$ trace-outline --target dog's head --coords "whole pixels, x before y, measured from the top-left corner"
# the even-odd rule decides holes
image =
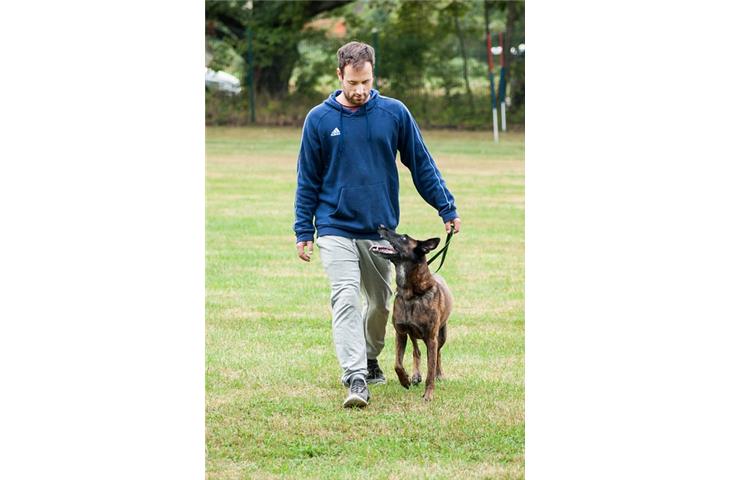
[[[425,261],[426,254],[433,250],[438,246],[440,239],[437,237],[422,241],[414,239],[405,234],[400,234],[381,225],[377,230],[381,237],[389,242],[390,246],[374,245],[370,247],[370,251],[395,263],[408,262],[419,263]]]

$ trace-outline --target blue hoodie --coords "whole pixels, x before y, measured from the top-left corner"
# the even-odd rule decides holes
[[[305,119],[297,169],[298,174],[294,226],[297,242],[312,240],[316,228],[318,236],[333,235],[359,239],[379,239],[376,229],[381,224],[394,230],[399,222],[399,185],[396,158],[397,150],[401,155],[401,161],[410,171],[417,190],[424,200],[437,210],[444,223],[458,217],[453,198],[425,145],[417,124],[404,104],[398,100],[379,95],[378,90],[371,90],[369,100],[354,113],[337,102],[338,90],[322,103],[311,110]]]

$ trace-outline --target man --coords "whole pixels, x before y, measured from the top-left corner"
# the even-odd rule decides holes
[[[371,399],[367,384],[385,383],[385,378],[376,360],[383,347],[391,297],[390,278],[390,262],[369,252],[369,247],[375,243],[385,244],[376,231],[380,224],[395,230],[399,221],[399,188],[396,153],[400,152],[402,162],[411,172],[414,183],[420,195],[437,210],[449,233],[453,221],[455,234],[461,225],[453,199],[423,141],[417,124],[404,104],[397,100],[382,96],[373,88],[374,49],[366,43],[350,42],[337,51],[339,66],[336,72],[342,86],[325,101],[311,110],[305,119],[299,156],[294,227],[298,257],[307,262],[311,259],[315,228],[321,259],[331,285],[332,326],[336,353],[343,372],[341,380],[350,389],[343,407],[365,407]],[[366,304],[362,313],[360,291],[365,294]]]

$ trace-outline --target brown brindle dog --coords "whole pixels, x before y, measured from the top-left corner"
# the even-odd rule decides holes
[[[419,367],[420,361],[420,352],[416,339],[424,340],[427,348],[427,365],[426,388],[423,397],[424,401],[432,401],[435,380],[443,377],[440,352],[446,340],[448,318],[452,308],[453,298],[443,278],[439,275],[432,275],[425,256],[439,245],[440,239],[436,238],[420,241],[388,229],[381,225],[378,232],[382,238],[388,240],[391,246],[374,245],[369,249],[374,253],[395,263],[397,291],[395,298],[392,318],[396,333],[396,359],[395,370],[402,386],[409,388],[411,384],[416,385],[422,381]],[[413,343],[413,375],[410,380],[402,364],[408,336]]]

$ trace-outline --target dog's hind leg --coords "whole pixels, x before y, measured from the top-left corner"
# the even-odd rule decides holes
[[[402,386],[408,389],[410,385],[408,375],[403,366],[403,360],[408,337],[406,333],[400,333],[396,331],[396,358],[395,371]]]
[[[426,340],[427,352],[427,363],[428,367],[426,381],[426,387],[423,399],[427,402],[433,399],[434,388],[438,351],[438,340],[435,334]]]
[[[438,347],[436,369],[436,379],[439,380],[444,377],[441,365],[441,349],[445,343],[447,335],[447,326],[443,325],[439,330],[438,341]]]
[[[417,343],[417,339],[411,334],[409,334],[413,347],[413,374],[411,378],[411,383],[414,385],[418,385],[422,381],[422,377],[420,371],[420,364],[421,354]]]

